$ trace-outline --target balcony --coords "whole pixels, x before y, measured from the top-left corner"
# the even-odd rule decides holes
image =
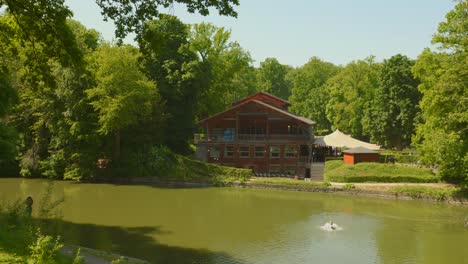
[[[308,135],[300,134],[302,135],[280,134],[240,134],[236,135],[214,134],[210,135],[209,137],[205,134],[194,134],[194,143],[225,142],[267,142],[271,141],[278,142],[308,141],[312,141],[313,139],[312,135]]]

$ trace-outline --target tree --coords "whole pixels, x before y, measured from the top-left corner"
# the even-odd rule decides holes
[[[323,61],[316,57],[313,57],[303,66],[290,72],[288,76],[292,83],[291,95],[289,99],[292,105],[291,110],[297,114],[304,116],[313,120],[317,123],[317,129],[327,133],[331,128],[330,123],[326,116],[325,107],[329,99],[329,95],[325,87],[327,80],[337,74],[340,68],[331,63]]]
[[[380,75],[379,86],[375,95],[375,99],[369,107],[367,119],[370,133],[373,141],[390,148],[396,148],[400,150],[410,145],[411,141],[411,137],[414,132],[415,122],[418,117],[419,109],[418,104],[421,97],[420,93],[417,89],[418,81],[413,76],[411,72],[411,68],[415,63],[405,56],[398,54],[384,61]]]
[[[326,107],[327,118],[331,122],[333,129],[338,129],[360,139],[369,140],[370,131],[366,130],[365,120],[366,110],[371,106],[374,95],[378,87],[380,65],[374,62],[374,57],[370,57],[364,60],[354,61],[345,66],[337,75],[328,80],[326,87],[330,97]]]
[[[231,32],[208,23],[202,23],[193,25],[190,32],[189,45],[191,51],[198,55],[199,63],[203,70],[203,78],[206,84],[200,92],[197,107],[197,118],[201,118],[224,110],[228,107],[236,100],[251,93],[255,88],[255,84],[249,78],[249,73],[253,72],[250,54],[243,50],[237,42],[230,42]]]
[[[17,23],[22,29],[24,40],[31,41],[33,44],[37,39],[48,44],[45,48],[53,52],[53,48],[58,45],[62,48],[54,52],[66,51],[73,59],[79,56],[70,31],[66,25],[66,19],[72,17],[72,11],[64,4],[65,0],[38,0],[34,1],[26,0],[2,0],[0,3],[0,10],[6,7],[7,11],[14,16]],[[124,38],[128,33],[132,32],[141,33],[144,27],[144,23],[152,19],[158,18],[162,15],[158,9],[162,7],[167,8],[171,6],[175,3],[181,4],[186,6],[188,12],[193,13],[197,12],[204,16],[209,15],[211,8],[217,9],[220,15],[231,16],[237,16],[234,6],[239,6],[239,0],[134,0],[130,1],[126,0],[95,0],[100,8],[106,22],[109,19],[113,20],[116,26],[115,34],[118,39]]]
[[[17,96],[16,92],[11,84],[9,73],[7,67],[0,67],[0,133],[0,169],[5,170],[5,167],[3,163],[5,163],[14,159],[16,152],[16,134],[12,128],[6,124],[6,123],[3,119],[9,112],[10,108],[15,104],[17,100]]]
[[[86,90],[90,103],[97,112],[98,116],[99,129],[97,131],[103,135],[114,135],[115,139],[114,148],[114,158],[117,162],[120,157],[121,131],[122,130],[136,124],[140,120],[147,118],[151,112],[153,99],[156,95],[156,91],[155,84],[147,79],[144,74],[140,71],[138,60],[140,55],[136,49],[130,46],[124,46],[120,47],[106,43],[100,46],[95,55],[95,59],[96,67],[95,72],[97,85],[93,88]]]
[[[140,50],[142,54],[141,59],[146,70],[148,78],[156,82],[162,99],[166,103],[167,109],[167,120],[165,135],[165,143],[173,150],[180,153],[189,153],[189,148],[188,141],[193,137],[195,116],[197,108],[197,102],[202,89],[208,85],[208,81],[204,76],[204,70],[197,57],[197,54],[190,49],[188,41],[189,37],[189,27],[173,16],[165,15],[161,19],[148,22],[139,42]]]
[[[208,1],[204,0],[134,0],[130,1],[126,0],[96,0],[97,4],[101,7],[105,20],[112,19],[116,25],[116,31],[115,33],[117,38],[122,38],[131,32],[141,33],[145,27],[144,23],[153,19],[161,18],[164,15],[159,12],[158,8],[162,7],[167,8],[176,3],[185,5],[189,13],[193,13],[197,12],[204,16],[210,15],[210,8],[214,8],[218,10],[219,14],[222,15],[237,17],[237,14],[233,7],[239,5],[239,0],[212,0]]]
[[[29,45],[23,45],[17,35],[17,26],[10,26],[11,34],[8,45],[0,45],[6,48],[6,55],[1,57],[8,60],[7,66],[10,70],[10,78],[15,89],[19,95],[19,101],[8,114],[8,119],[21,135],[21,142],[16,145],[19,152],[21,171],[23,176],[44,176],[54,178],[61,178],[69,172],[76,171],[75,168],[89,168],[95,164],[95,156],[89,150],[96,146],[92,124],[95,119],[83,91],[93,85],[93,81],[84,64],[70,64],[66,67],[57,59],[40,50],[32,51],[33,47]],[[99,34],[93,30],[88,30],[76,21],[66,21],[72,31],[77,47],[83,58],[92,51],[98,44]],[[11,21],[11,15],[1,18],[0,23],[4,21]],[[32,52],[36,54],[36,58],[32,60],[27,55]],[[83,169],[79,174],[91,176],[89,169],[85,173]]]
[[[438,30],[434,36],[432,42],[439,45],[440,53],[427,49],[419,56],[416,64],[413,68],[414,75],[421,79],[421,84],[417,87],[423,95],[420,105],[422,113],[422,121],[417,127],[416,134],[413,138],[413,142],[421,152],[423,163],[437,165],[439,174],[447,181],[468,183],[468,91],[467,87],[468,65],[467,47],[468,43],[468,2],[461,1],[446,16],[446,20],[439,24]]]
[[[287,74],[292,68],[288,66],[279,63],[276,58],[266,58],[260,65],[256,72],[257,80],[257,89],[261,91],[267,92],[284,99],[287,100],[291,94],[291,81],[286,78]]]

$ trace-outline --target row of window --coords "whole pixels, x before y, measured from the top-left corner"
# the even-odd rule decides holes
[[[253,149],[253,158],[266,158],[266,146],[254,146]],[[297,150],[296,146],[291,145],[289,146],[285,146],[284,151],[284,158],[295,158],[297,155]],[[241,146],[238,148],[239,158],[251,158],[251,153],[250,146]],[[269,151],[269,158],[280,158],[281,154],[280,147],[278,146],[270,146]],[[225,146],[224,151],[224,158],[231,158],[235,156],[235,150],[236,152],[235,146]],[[212,146],[209,150],[210,156],[212,158],[217,158],[221,156],[221,147],[216,146]]]

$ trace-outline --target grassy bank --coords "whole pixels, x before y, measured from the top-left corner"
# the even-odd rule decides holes
[[[237,168],[217,165],[190,159],[186,157],[178,155],[175,155],[175,162],[164,176],[165,177],[188,180],[206,180],[216,185],[223,185],[235,182],[244,182],[253,176],[252,170],[248,169]]]
[[[122,170],[115,169],[114,176],[124,179],[134,177],[154,177],[171,180],[193,181],[206,182],[217,185],[225,185],[234,182],[244,182],[254,175],[250,169],[246,169],[221,166],[195,160],[174,153],[165,147],[155,147],[146,155],[134,156],[127,159]]]
[[[452,187],[438,188],[423,186],[397,186],[392,188],[389,190],[393,192],[397,195],[401,195],[408,196],[414,199],[433,199],[439,201],[443,201],[449,199],[464,200],[468,200],[468,189],[464,189],[459,187]]]
[[[429,169],[421,168],[417,168],[409,166],[397,164],[367,163],[359,163],[355,165],[344,164],[343,161],[332,160],[325,163],[324,177],[325,181],[336,182],[389,182],[426,183],[439,182],[440,178],[433,173]]]
[[[254,178],[245,184],[240,186],[251,188],[262,188],[282,190],[288,190],[314,192],[335,192],[355,195],[374,196],[392,198],[404,198],[421,199],[435,201],[450,201],[448,202],[468,204],[468,189],[457,186],[427,186],[413,185],[387,186],[367,184],[363,187],[359,183],[335,184],[331,184],[328,182],[308,182],[300,180],[296,180],[287,178]]]

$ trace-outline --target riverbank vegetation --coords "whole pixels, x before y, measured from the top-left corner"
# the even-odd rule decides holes
[[[134,163],[130,165],[131,171],[118,172],[122,175],[132,175],[140,177],[157,177],[162,179],[203,182],[207,182],[216,185],[224,185],[236,182],[244,182],[254,175],[251,169],[247,169],[222,166],[199,161],[191,159],[182,155],[176,154],[166,147],[155,147],[150,150],[148,154],[144,155],[134,156],[136,160],[130,159]]]
[[[424,183],[439,182],[441,179],[430,170],[426,168],[419,168],[408,165],[399,164],[377,163],[365,163],[367,162],[359,163],[354,165],[346,164],[343,161],[335,160],[325,162],[324,177],[325,181],[336,182],[396,182],[419,183]]]
[[[42,220],[48,218],[53,220],[57,215],[57,207],[62,201],[54,201],[50,200],[50,192],[50,187],[36,207],[38,207],[37,214],[39,218],[33,218],[31,214],[32,210],[32,203],[28,205],[26,202],[18,200],[10,203],[0,202],[0,263],[12,263],[21,264],[25,263],[50,264],[68,264],[72,263],[81,264],[79,253],[74,257],[65,255],[59,252],[63,245],[59,237],[55,236],[47,235],[42,232],[45,226]]]
[[[422,165],[434,167],[442,180],[457,183],[468,183],[468,110],[466,82],[467,55],[466,51],[468,3],[460,0],[439,26],[432,40],[437,50],[425,49],[415,61],[399,53],[378,63],[372,56],[341,66],[313,57],[304,65],[296,68],[284,65],[273,58],[268,58],[255,68],[250,54],[231,38],[231,31],[208,23],[187,25],[176,17],[159,13],[162,2],[138,0],[136,5],[119,0],[97,1],[104,14],[117,24],[116,36],[121,39],[130,32],[136,33],[136,46],[103,41],[99,33],[72,20],[72,12],[60,1],[45,1],[40,5],[23,1],[4,1],[0,3],[0,29],[0,164],[1,176],[43,177],[57,179],[92,180],[101,177],[128,177],[145,172],[148,161],[141,157],[151,156],[155,147],[165,146],[178,155],[190,155],[197,121],[227,108],[237,99],[257,91],[265,91],[292,102],[291,111],[317,122],[316,134],[327,133],[337,128],[361,140],[367,140],[390,149],[417,148]],[[191,11],[206,15],[215,10],[224,15],[237,16],[234,7],[239,4],[236,0],[200,2],[182,1]],[[168,172],[180,177],[197,178],[203,171],[189,172],[204,166],[180,159],[181,168]],[[239,173],[215,167],[205,167],[209,171],[224,173]],[[106,173],[96,165],[100,160],[105,167]]]

